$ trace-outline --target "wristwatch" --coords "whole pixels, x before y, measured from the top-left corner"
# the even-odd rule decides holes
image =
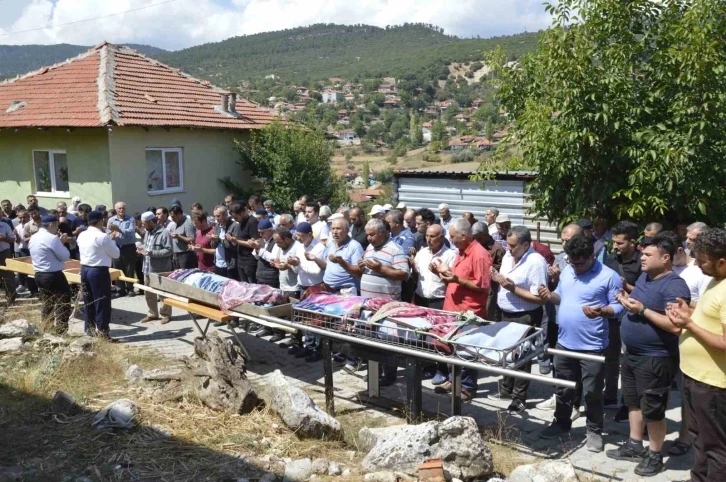
[[[647,308],[644,306],[639,310],[638,315],[639,315],[643,317],[645,316],[645,312]]]

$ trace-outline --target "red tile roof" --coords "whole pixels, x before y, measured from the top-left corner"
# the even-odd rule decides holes
[[[220,108],[222,95],[230,93],[149,58],[127,47],[103,43],[76,58],[0,83],[0,127],[99,127],[111,125],[126,126],[197,127],[229,129],[252,129],[264,127],[277,118],[272,111],[261,108],[242,98],[237,99],[235,112],[223,113]],[[13,109],[12,104],[23,101],[22,107]]]

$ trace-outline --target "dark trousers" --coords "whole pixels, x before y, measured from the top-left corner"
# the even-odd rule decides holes
[[[501,394],[506,395],[510,395],[516,401],[526,402],[529,384],[529,380],[504,376],[501,381],[499,389]],[[510,312],[502,311],[502,321],[508,321],[526,325],[540,327],[543,315],[543,309],[540,307],[534,310],[519,312]],[[530,361],[516,370],[531,373],[531,362]]]
[[[145,278],[143,272],[143,256],[137,254],[136,256],[135,263],[135,278],[138,279],[138,283],[140,284],[144,284],[144,280]]]
[[[25,285],[32,295],[38,293],[38,287],[36,282],[33,278],[25,276]],[[25,248],[21,248],[20,252],[23,257],[29,257],[30,253],[29,249]],[[21,280],[23,279],[21,276]]]
[[[0,283],[6,295],[6,299],[8,303],[12,303],[15,297],[14,277],[12,272],[6,271],[2,270],[4,271],[0,271]],[[1,252],[0,253],[0,266],[6,266],[6,259],[12,258],[13,252],[10,248]]]
[[[245,262],[241,259],[238,258],[238,267],[237,265],[239,280],[248,283],[257,284],[257,264],[254,258],[249,262]]]
[[[557,378],[562,380],[573,381],[577,383],[577,389],[566,389],[559,386],[556,390],[556,400],[555,419],[560,426],[569,429],[571,425],[571,419],[576,393],[581,389],[586,405],[586,423],[588,431],[601,434],[603,427],[603,398],[605,367],[602,363],[559,356],[555,356],[554,361]],[[587,351],[569,350],[580,353],[585,353],[602,356],[605,351]],[[558,343],[556,349],[567,349]]]
[[[690,416],[689,425],[689,431],[694,440],[693,445],[694,452],[691,473],[691,481],[698,482],[708,482],[722,480],[726,475],[726,389],[720,388],[697,381],[684,374],[684,402]]]
[[[198,268],[198,261],[195,252],[191,251],[185,251],[187,252],[174,253],[172,261],[174,269],[194,269]]]
[[[96,331],[108,335],[111,316],[111,281],[108,267],[97,267],[81,266],[81,280],[85,309],[85,325],[84,330],[88,335]]]
[[[415,293],[414,298],[414,304],[418,306],[430,308],[435,309],[443,310],[443,306],[445,299],[443,298],[424,298]]]
[[[55,327],[60,330],[66,330],[72,309],[71,302],[71,294],[70,287],[66,278],[62,271],[54,272],[35,272],[35,282],[39,291],[42,304],[42,318],[44,322],[50,318],[53,317]]]
[[[215,266],[214,270],[214,274],[215,274],[239,281],[239,276],[238,271],[236,266],[234,267],[222,268]]]
[[[620,360],[622,345],[620,330],[620,320],[616,319],[608,319],[609,331],[609,345],[605,352],[605,380],[604,401],[617,401],[617,396],[620,374]]]
[[[135,244],[128,244],[119,247],[120,253],[120,257],[112,261],[112,266],[117,269],[119,269],[123,272],[125,276],[132,278],[135,277],[136,257],[136,248]],[[133,283],[121,281],[116,281],[116,286],[122,296],[133,290]]]

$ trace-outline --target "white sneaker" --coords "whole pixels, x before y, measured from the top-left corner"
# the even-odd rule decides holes
[[[573,409],[573,412],[571,417],[571,421],[573,421],[573,422],[581,417],[581,413],[578,407],[577,409]]]
[[[356,370],[356,365],[354,365],[350,363],[346,363],[343,368],[343,370],[350,374],[355,374]]]
[[[555,410],[556,406],[556,397],[554,394],[553,396],[549,398],[544,401],[537,404],[535,408],[542,410]]]
[[[28,290],[25,286],[21,285],[19,285],[15,290],[17,294],[22,294],[28,292]]]

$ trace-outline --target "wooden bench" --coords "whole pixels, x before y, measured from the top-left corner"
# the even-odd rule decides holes
[[[163,303],[173,308],[181,309],[189,313],[198,331],[203,339],[205,338],[211,321],[215,321],[227,324],[230,330],[236,339],[247,361],[251,361],[251,357],[240,339],[233,326],[228,322],[236,318],[218,309],[193,302],[185,302],[171,298],[164,298]],[[198,318],[205,318],[207,321],[204,329],[202,329],[198,322]]]

